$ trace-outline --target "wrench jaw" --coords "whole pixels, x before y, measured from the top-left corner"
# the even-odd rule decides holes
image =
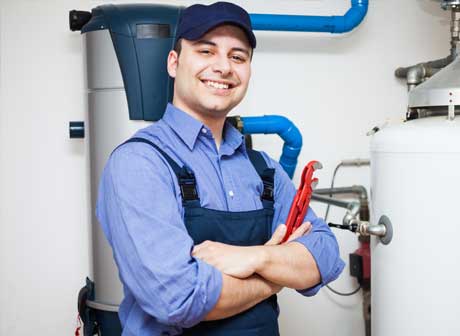
[[[301,185],[300,185],[299,189],[304,188],[305,185],[310,185],[318,178],[313,178],[314,171],[323,167],[321,163],[318,161],[310,161],[305,167],[302,173]]]
[[[323,165],[318,161],[314,161],[313,166],[314,169],[317,170],[322,169],[323,167]]]

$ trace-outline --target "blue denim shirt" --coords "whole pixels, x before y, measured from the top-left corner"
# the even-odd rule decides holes
[[[190,327],[201,321],[217,302],[222,288],[222,276],[219,270],[204,262],[191,256],[193,242],[185,227],[183,218],[184,214],[177,178],[165,159],[150,146],[140,143],[129,143],[116,150],[110,157],[102,174],[96,211],[97,217],[112,248],[124,290],[124,297],[119,310],[119,316],[123,326],[123,335],[177,335],[185,327]],[[221,147],[217,149],[210,129],[197,120],[170,104],[161,120],[137,132],[135,137],[143,137],[157,144],[180,165],[186,163],[195,173],[201,205],[207,208],[226,211],[248,211],[262,208],[260,196],[264,186],[248,158],[242,134],[229,124],[225,125]],[[326,223],[309,210],[304,220],[312,222],[312,232],[296,240],[309,250],[317,263],[321,276],[321,284],[298,292],[307,296],[315,295],[321,287],[338,277],[344,266],[340,257],[336,240]],[[263,153],[269,166],[276,169],[275,180],[275,210],[272,231],[281,223],[285,222],[296,190],[292,182],[279,164]]]

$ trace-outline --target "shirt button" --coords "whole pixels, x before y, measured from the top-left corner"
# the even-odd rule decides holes
[[[234,193],[231,189],[228,193],[230,197],[233,197],[234,195]]]
[[[206,134],[207,132],[207,130],[203,127],[201,131],[202,131],[203,134]]]

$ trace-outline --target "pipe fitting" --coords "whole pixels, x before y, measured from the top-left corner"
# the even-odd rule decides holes
[[[361,23],[366,15],[368,7],[368,0],[352,0],[352,6],[346,13],[343,17],[336,17],[338,21],[343,19],[342,24],[337,24],[337,31],[333,33],[339,33],[348,32],[352,30]]]
[[[292,178],[297,164],[297,159],[300,153],[302,146],[302,136],[298,128],[294,124],[294,123],[284,116],[272,115],[274,116],[248,117],[241,117],[242,127],[242,134],[278,134],[284,141],[283,150],[279,162],[289,176]]]
[[[392,224],[388,217],[384,215],[382,215],[379,220],[378,224],[371,224],[367,221],[360,221],[358,224],[357,232],[365,236],[374,236],[378,237],[382,243],[386,245],[390,243],[393,237],[393,229]]]
[[[381,237],[385,236],[387,231],[385,226],[383,224],[371,225],[369,222],[365,221],[361,221],[358,226],[358,232],[363,235],[372,235],[376,236]]]
[[[396,68],[395,73],[395,77],[400,78],[406,79],[409,90],[422,82],[425,78],[433,76],[437,72],[442,68],[446,66],[451,63],[454,58],[450,55],[445,58],[433,61],[422,63],[417,64],[413,66]]]
[[[417,65],[409,68],[407,72],[406,81],[407,79],[407,84],[410,85],[412,84],[417,85],[421,83],[426,76],[426,70],[422,63]]]
[[[349,201],[349,206],[347,207],[351,215],[355,218],[357,217],[360,211],[360,202],[356,201],[351,201],[350,203]]]
[[[367,201],[368,199],[368,195],[367,191],[365,187],[360,185],[353,185],[352,187],[353,191],[359,195],[359,199],[362,201]]]
[[[412,89],[426,78],[433,76],[436,72],[450,64],[457,56],[458,52],[457,52],[460,42],[460,0],[445,0],[441,2],[441,7],[444,9],[450,9],[451,11],[450,33],[451,37],[450,44],[451,44],[450,55],[444,58],[432,61],[421,63],[411,66],[397,68],[394,75],[399,78],[407,79],[408,91]]]
[[[354,201],[350,201],[347,207],[348,210],[344,217],[342,221],[343,225],[347,225],[351,227],[356,227],[359,223],[358,217],[360,210],[360,202]]]

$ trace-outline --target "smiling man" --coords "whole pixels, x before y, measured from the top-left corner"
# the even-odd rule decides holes
[[[112,154],[102,176],[97,209],[97,215],[114,253],[125,295],[119,311],[124,335],[279,336],[276,294],[284,287],[292,288],[307,296],[316,294],[322,286],[338,277],[344,265],[339,256],[337,242],[326,224],[309,209],[303,225],[283,244],[279,244],[285,233],[284,224],[296,189],[278,163],[264,154],[246,148],[241,134],[226,121],[226,116],[245,97],[251,74],[251,62],[256,43],[247,11],[231,3],[220,2],[207,6],[195,4],[184,11],[178,26],[176,47],[168,54],[168,74],[175,79],[173,103],[167,106],[164,116],[160,121],[138,132]]]

